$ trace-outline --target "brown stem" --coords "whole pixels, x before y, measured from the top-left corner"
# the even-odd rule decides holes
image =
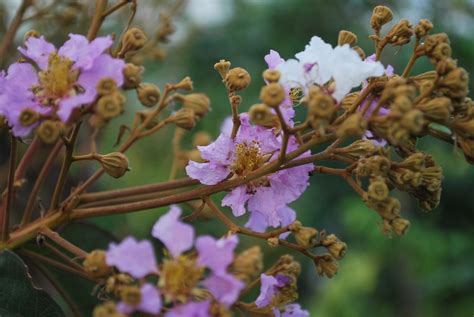
[[[23,227],[29,223],[32,214],[37,201],[37,197],[45,179],[49,172],[62,147],[62,141],[58,141],[50,153],[40,171],[38,175],[32,190],[29,196],[22,219],[19,227]]]
[[[82,270],[82,266],[76,262],[71,258],[63,252],[48,242],[46,241],[44,241],[42,245],[43,245],[49,250],[57,256],[64,260],[68,263],[75,267],[77,269]]]
[[[95,10],[93,18],[87,34],[88,41],[92,41],[96,37],[101,26],[105,18],[105,16],[103,15],[105,11],[107,6],[108,0],[96,0],[95,5]]]
[[[102,14],[102,18],[104,19],[108,16],[116,11],[127,4],[131,2],[131,0],[122,0],[113,5],[109,8]]]
[[[35,136],[33,140],[29,145],[26,151],[20,161],[17,167],[15,174],[15,181],[22,179],[25,175],[27,169],[31,162],[35,157],[36,153],[40,146],[41,142],[38,137]]]
[[[417,53],[416,52],[419,45],[420,40],[421,39],[417,38],[415,43],[413,51],[409,61],[404,70],[402,74],[402,77],[407,78],[409,75],[418,57],[419,57]]]
[[[8,179],[6,196],[2,205],[1,214],[2,225],[1,229],[2,229],[1,241],[7,241],[9,238],[9,223],[10,213],[12,208],[14,196],[14,192],[15,172],[17,157],[17,141],[12,133],[11,138],[10,155],[9,166]]]
[[[50,239],[63,248],[75,255],[82,258],[86,257],[88,253],[60,236],[57,232],[52,231],[51,229],[46,226],[42,226],[44,227],[41,227],[39,233],[45,236]]]

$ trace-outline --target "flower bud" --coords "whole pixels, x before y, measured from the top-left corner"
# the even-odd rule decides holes
[[[98,95],[101,96],[109,95],[116,91],[117,87],[116,83],[114,79],[109,77],[103,77],[98,83],[96,88],[97,90]]]
[[[20,124],[26,127],[28,127],[36,123],[40,120],[40,114],[35,111],[29,108],[25,108],[20,114],[19,119]]]
[[[337,274],[338,268],[338,264],[336,260],[329,254],[326,254],[321,257],[315,259],[314,262],[316,266],[316,270],[318,275],[320,276],[325,275],[329,278],[335,277],[333,276]]]
[[[335,113],[336,109],[333,99],[329,96],[325,94],[318,94],[309,99],[308,104],[308,116],[319,118],[324,118],[329,119]]]
[[[286,96],[283,86],[277,83],[270,83],[269,85],[263,86],[260,92],[260,98],[264,104],[265,104],[271,107],[277,107],[285,100]]]
[[[211,142],[212,144],[212,139],[210,135],[207,132],[201,131],[197,132],[193,135],[192,143],[193,147],[201,146],[205,146],[210,144]]]
[[[381,202],[369,202],[368,205],[371,208],[375,209],[383,219],[390,220],[400,216],[401,209],[401,205],[399,200],[395,198],[391,197],[388,197],[387,199]]]
[[[33,37],[34,38],[39,38],[41,35],[37,30],[33,29],[30,30],[25,33],[25,34],[23,39],[25,43],[29,38]]]
[[[342,30],[339,32],[338,41],[338,46],[341,46],[345,44],[349,44],[349,46],[354,46],[357,42],[357,36],[352,32],[344,30]]]
[[[125,33],[123,38],[122,45],[123,45],[122,52],[135,51],[139,50],[139,49],[143,48],[147,40],[146,36],[142,30],[136,27],[135,27],[128,29]]]
[[[347,247],[346,243],[342,242],[336,235],[332,234],[325,236],[323,240],[321,242],[323,246],[325,246],[333,257],[338,260],[343,258],[345,255]]]
[[[413,33],[412,27],[409,21],[405,19],[401,19],[398,23],[393,26],[387,34],[386,37],[389,43],[393,45],[403,45],[408,43]]]
[[[295,239],[298,244],[306,248],[309,248],[316,244],[317,240],[318,232],[315,228],[309,227],[301,227],[300,229],[294,232],[293,233]]]
[[[223,59],[218,62],[219,63],[214,64],[214,68],[220,75],[223,79],[227,77],[226,76],[230,68],[231,64],[230,62]]]
[[[452,54],[452,50],[450,45],[447,43],[442,43],[438,45],[433,49],[433,51],[428,56],[433,58],[436,61],[442,60],[446,58],[450,58]]]
[[[344,137],[353,136],[357,137],[363,135],[367,128],[367,121],[363,117],[361,113],[356,113],[347,117],[338,128],[336,132],[336,135],[341,138]]]
[[[232,270],[235,276],[241,280],[247,283],[251,282],[254,279],[260,274],[263,268],[263,254],[259,246],[255,246],[245,250],[236,256],[232,264]]]
[[[263,77],[266,82],[271,83],[277,83],[279,80],[281,76],[281,72],[277,70],[273,69],[266,69],[263,73]]]
[[[358,99],[360,94],[360,92],[352,92],[354,93],[350,93],[345,96],[340,103],[340,106],[346,111],[350,109]]]
[[[399,217],[394,219],[393,219],[390,224],[391,224],[393,230],[398,236],[402,236],[403,235],[408,231],[410,224],[411,223],[407,220]]]
[[[97,159],[101,164],[106,173],[115,178],[119,178],[123,176],[126,172],[130,170],[129,167],[129,162],[127,157],[123,154],[119,152],[114,152],[104,155],[98,155]]]
[[[470,118],[456,118],[456,119],[452,121],[452,123],[451,127],[454,132],[462,137],[467,138],[474,138],[474,117]]]
[[[274,248],[278,246],[279,244],[279,239],[276,237],[271,237],[273,238],[269,238],[268,237],[267,242],[269,246],[270,247]]]
[[[104,96],[99,99],[95,107],[95,113],[101,118],[105,120],[109,120],[120,115],[123,111],[124,104],[125,102],[124,97],[118,91],[112,94]]]
[[[141,67],[131,63],[127,63],[123,71],[124,78],[124,82],[123,87],[126,89],[134,89],[138,87],[141,82],[141,74],[143,71],[143,67]]]
[[[469,76],[465,69],[458,67],[447,74],[440,80],[439,85],[443,87],[447,88],[447,96],[454,98],[463,98],[467,96],[468,90]]]
[[[149,83],[145,83],[147,84],[140,84],[137,89],[137,95],[139,100],[141,104],[147,107],[153,107],[159,102],[161,94],[159,89],[156,85]]]
[[[352,47],[357,53],[361,59],[361,60],[365,60],[366,58],[366,54],[364,50],[359,46],[356,46]]]
[[[424,41],[423,46],[420,47],[420,49],[423,49],[425,54],[429,56],[431,56],[433,51],[438,45],[443,44],[448,44],[450,43],[448,35],[445,33],[436,33],[438,34],[427,35]]]
[[[189,91],[192,91],[193,89],[193,82],[189,76],[187,76],[184,78],[178,83],[173,86],[175,90],[176,89],[181,89]]]
[[[243,68],[239,67],[235,67],[235,68],[230,69],[227,73],[225,77],[225,82],[228,89],[233,92],[238,91],[240,91],[248,87],[251,81],[251,78],[248,72]]]
[[[274,127],[278,122],[277,116],[273,113],[272,113],[270,109],[267,105],[263,104],[256,104],[252,106],[251,106],[248,113],[250,118],[251,122],[257,125],[269,128]]]
[[[192,109],[195,113],[195,115],[201,118],[209,111],[210,107],[210,100],[205,94],[199,93],[195,93],[186,95],[176,94],[173,98],[181,102],[184,108],[188,108]]]
[[[382,175],[383,176],[387,174],[390,169],[391,163],[389,159],[383,156],[379,155],[375,155],[370,157],[359,160],[357,167],[355,171],[358,177],[365,177]]]
[[[412,154],[403,160],[403,161],[398,163],[397,166],[400,167],[407,168],[413,171],[419,171],[424,167],[426,158],[426,154],[425,154],[421,152],[417,152]]]
[[[436,67],[436,71],[439,75],[443,76],[447,74],[453,70],[457,68],[457,61],[456,61],[451,58],[446,58],[437,62]]]
[[[414,31],[415,34],[418,39],[427,35],[429,31],[433,28],[433,25],[429,20],[425,19],[421,19],[417,25],[415,26]]]
[[[55,143],[63,132],[64,126],[62,122],[49,120],[44,120],[39,126],[36,130],[36,134],[37,134],[41,141],[47,144],[51,144]]]
[[[393,13],[388,7],[380,5],[374,8],[371,18],[370,22],[371,26],[374,30],[380,30],[382,26],[386,24],[392,20],[393,18]]]
[[[133,278],[130,275],[122,273],[120,273],[112,276],[108,278],[105,284],[105,291],[110,294],[112,294],[115,296],[119,297],[124,286],[130,285],[134,282]]]
[[[122,289],[120,296],[123,302],[131,306],[137,306],[141,301],[141,294],[139,286],[131,285],[129,286],[124,286]]]
[[[415,109],[413,109],[404,114],[402,118],[401,119],[401,125],[408,130],[413,134],[415,134],[419,133],[423,129],[425,120],[424,119],[423,113],[419,110]]]
[[[408,130],[402,126],[399,122],[396,122],[389,125],[387,133],[388,133],[387,137],[391,144],[396,145],[398,145],[406,141],[410,138],[410,134]]]
[[[430,100],[424,103],[417,105],[417,109],[421,110],[424,114],[425,117],[431,120],[436,121],[447,122],[453,110],[452,103],[450,99],[446,97],[438,97]]]
[[[108,266],[106,262],[106,256],[104,250],[94,250],[87,255],[83,263],[84,269],[88,274],[94,278],[101,278],[106,276],[111,273],[111,267]]]
[[[376,153],[379,147],[372,141],[370,140],[357,140],[357,141],[345,147],[335,150],[339,153],[343,153],[345,155],[350,156],[350,157],[358,160],[359,159],[363,157],[367,157],[372,155]]]
[[[189,108],[182,108],[179,110],[173,115],[172,120],[177,126],[184,129],[189,130],[195,127],[196,123],[196,115],[193,109]]]
[[[384,178],[378,178],[370,182],[367,193],[369,199],[375,201],[381,201],[385,200],[388,196],[389,194],[389,190],[387,185],[383,179]]]

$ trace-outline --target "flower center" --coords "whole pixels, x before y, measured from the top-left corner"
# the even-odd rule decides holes
[[[231,170],[236,174],[240,176],[245,175],[251,172],[259,167],[263,162],[263,156],[258,145],[257,141],[253,141],[250,143],[242,143],[235,145],[234,160],[231,166]]]
[[[164,261],[160,271],[160,279],[158,284],[168,301],[178,301],[185,302],[194,288],[202,278],[205,269],[197,266],[195,259],[185,255],[182,255],[176,258]]]
[[[48,69],[39,73],[39,77],[41,92],[42,95],[49,100],[61,98],[68,94],[75,83],[77,79],[77,72],[73,72],[71,68],[73,63],[72,61],[55,53],[50,54],[48,64]]]

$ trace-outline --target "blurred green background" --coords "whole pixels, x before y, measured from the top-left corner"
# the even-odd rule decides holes
[[[303,223],[335,234],[348,244],[348,253],[341,262],[339,274],[331,280],[317,277],[312,263],[305,258],[300,258],[303,268],[300,282],[300,304],[311,312],[311,316],[473,316],[474,309],[474,168],[466,163],[461,152],[449,145],[431,140],[423,140],[419,147],[432,153],[445,172],[442,200],[439,207],[430,213],[421,212],[414,201],[402,193],[394,194],[402,201],[404,217],[413,222],[409,233],[401,238],[388,238],[381,233],[379,226],[380,219],[373,211],[369,210],[342,180],[326,175],[314,175],[311,180],[311,186],[293,206]],[[435,24],[434,32],[447,32],[450,38],[454,56],[470,73],[474,73],[474,0],[443,1],[425,0],[406,0],[385,2],[348,0],[191,0],[174,21],[177,31],[166,46],[166,57],[163,61],[145,60],[144,80],[161,85],[167,82],[175,82],[187,75],[192,77],[196,91],[205,93],[212,99],[212,112],[201,121],[195,130],[206,130],[217,136],[221,122],[230,112],[224,88],[212,66],[218,60],[224,58],[231,61],[233,65],[246,68],[252,76],[254,84],[242,94],[244,98],[242,111],[257,101],[258,93],[263,82],[260,75],[266,66],[263,59],[270,49],[276,49],[285,59],[302,50],[312,35],[319,35],[329,43],[336,44],[339,30],[348,29],[359,35],[359,43],[369,56],[373,50],[370,35],[369,20],[373,7],[378,4],[390,5],[395,14],[394,21],[404,16],[414,24],[421,18],[428,18]],[[95,186],[95,191],[161,181],[168,179],[172,155],[170,143],[174,131],[170,128],[141,143],[128,153],[133,170],[119,181],[104,176]],[[94,219],[93,222],[121,237],[131,234],[141,237],[149,237],[149,231],[155,220],[165,209]],[[100,148],[103,153],[111,150],[120,124],[129,123],[134,112],[142,108],[130,93],[126,114],[112,123],[101,133]],[[139,0],[140,8],[135,23],[152,32],[158,20],[159,9],[165,1]],[[383,56],[383,62],[394,66],[396,71],[402,70],[411,52],[411,46],[400,49],[387,49]],[[215,220],[196,224],[200,233],[221,234],[226,230]],[[120,31],[127,14],[106,23],[102,32]],[[73,168],[76,182],[93,171],[95,167],[79,164]],[[40,25],[40,32],[54,36],[53,41],[60,43],[65,37],[65,29],[52,30]],[[265,251],[265,262],[269,265],[284,249],[271,249],[262,244]],[[416,65],[413,73],[430,70],[430,64],[420,60]],[[67,31],[80,32],[82,23],[67,25]],[[253,239],[242,238],[241,249],[256,243]],[[184,146],[191,146],[187,138]],[[6,154],[2,149],[2,161]]]

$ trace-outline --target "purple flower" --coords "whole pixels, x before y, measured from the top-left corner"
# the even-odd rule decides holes
[[[268,54],[264,57],[265,61],[267,64],[269,69],[274,69],[280,64],[284,62],[284,59],[280,57],[280,55],[277,51],[273,50],[270,50],[270,53]]]
[[[260,277],[261,288],[260,289],[260,293],[255,302],[256,306],[260,308],[268,306],[272,301],[279,288],[284,287],[289,282],[289,278],[283,275],[279,275],[275,276],[267,275],[263,273]]]
[[[193,246],[194,238],[194,231],[193,227],[180,221],[181,210],[177,205],[172,205],[168,213],[160,217],[158,221],[154,225],[152,229],[152,236],[162,241],[173,257],[177,257],[183,252],[188,250]]]
[[[216,184],[230,176],[245,176],[260,167],[266,162],[276,159],[281,146],[281,138],[276,136],[273,130],[251,125],[247,114],[241,114],[241,126],[234,140],[225,130],[216,141],[207,146],[198,147],[202,157],[208,162],[200,163],[190,161],[186,169],[188,175],[204,184],[211,185]],[[308,186],[309,173],[313,168],[312,163],[284,170],[275,173],[263,179],[259,179],[237,187],[231,190],[222,201],[222,206],[229,206],[235,216],[240,216],[246,213],[246,204],[250,213],[260,213],[256,219],[249,221],[262,230],[268,226],[277,227],[286,222],[293,214],[287,215],[286,205],[297,199]],[[295,139],[291,138],[287,149],[289,153],[298,147]],[[309,155],[309,150],[302,157]]]
[[[196,243],[196,247],[198,254],[198,265],[205,266],[211,269],[214,273],[218,273],[225,272],[233,260],[234,254],[233,252],[238,243],[238,238],[235,234],[229,237],[217,240],[210,236],[204,236],[197,238]]]
[[[281,314],[279,310],[275,308],[273,311],[275,317],[308,317],[310,316],[308,311],[307,310],[303,310],[299,304],[288,304],[290,305],[286,305],[284,309],[283,314]]]
[[[215,299],[227,307],[231,306],[239,298],[240,292],[244,287],[246,285],[241,281],[232,275],[226,272],[222,272],[217,274],[215,273],[211,274],[207,279],[203,281],[203,285],[211,292]]]
[[[106,253],[106,261],[108,265],[116,266],[120,271],[128,273],[136,278],[143,278],[148,274],[157,272],[157,265],[154,251],[151,242],[147,240],[143,240],[139,242],[132,237],[127,237],[119,244],[111,243],[107,252]]]
[[[23,126],[20,121],[22,111],[28,109],[38,113],[44,117],[53,117],[57,116],[64,122],[68,121],[73,110],[84,105],[89,105],[96,99],[98,82],[104,78],[112,78],[119,87],[123,84],[123,76],[122,71],[126,64],[123,60],[114,58],[105,52],[112,44],[112,37],[100,37],[90,42],[82,35],[70,34],[70,39],[58,50],[42,37],[38,38],[30,37],[25,44],[25,48],[19,48],[20,52],[34,62],[39,69],[39,73],[30,63],[15,63],[10,66],[5,77],[0,80],[0,114],[6,117],[14,135],[18,137],[27,136],[40,122],[27,126]]]
[[[122,302],[118,303],[117,308],[118,311],[125,314],[130,314],[134,312],[134,311],[138,311],[151,314],[157,314],[160,312],[162,305],[161,297],[159,291],[152,285],[148,283],[142,285],[140,289],[141,297],[140,303],[136,306],[132,306],[122,301]]]
[[[179,305],[173,308],[165,314],[165,317],[210,317],[209,310],[210,301],[204,301],[200,302],[190,302],[185,304]]]

